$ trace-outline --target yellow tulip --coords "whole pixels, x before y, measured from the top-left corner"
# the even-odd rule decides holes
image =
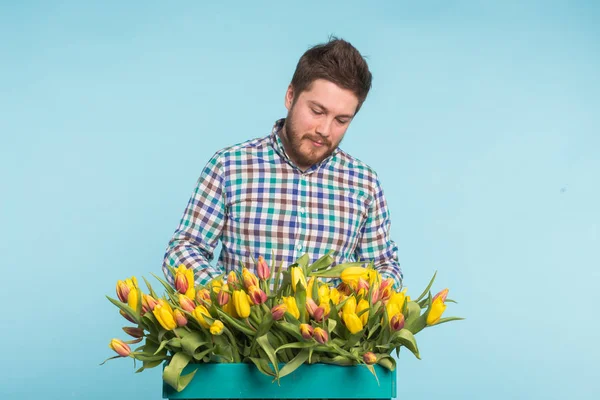
[[[175,287],[180,293],[185,294],[188,298],[193,299],[195,298],[195,289],[194,274],[193,270],[188,268],[182,264],[175,271]]]
[[[211,297],[210,292],[208,289],[204,288],[199,290],[198,290],[195,297],[197,302],[200,304],[210,303],[211,301]]]
[[[376,283],[380,283],[381,281],[381,276],[378,271],[374,269],[369,268],[367,269],[368,281],[371,287],[372,286]]]
[[[337,305],[340,303],[340,295],[339,291],[335,288],[331,288],[329,292],[329,297],[334,304]]]
[[[297,319],[301,316],[300,315],[296,300],[293,296],[289,296],[285,297],[285,295],[282,299],[287,308],[287,311]]]
[[[366,309],[369,309],[369,303],[366,299],[361,299],[356,307],[356,314],[358,314],[362,311]],[[363,325],[366,325],[368,320],[369,315],[369,311],[367,311],[359,316]]]
[[[303,272],[301,268],[299,267],[291,267],[290,276],[291,278],[292,288],[295,293],[297,290],[297,286],[300,282],[303,288],[307,288],[307,282]]]
[[[389,278],[381,282],[380,287],[380,299],[385,302],[389,300],[392,295],[393,292],[394,282],[392,278]]]
[[[354,314],[356,313],[356,309],[357,303],[356,299],[353,295],[347,299],[347,300],[345,304],[343,305],[342,312],[348,314]]]
[[[447,288],[444,293],[436,296],[432,303],[431,308],[427,316],[426,321],[427,325],[433,325],[437,323],[440,319],[442,315],[446,308],[446,306],[444,302],[447,294]]]
[[[220,279],[216,279],[211,282],[211,287],[214,293],[217,294],[220,292],[221,288],[223,285],[223,281]]]
[[[192,313],[193,317],[199,322],[202,327],[206,328],[210,328],[210,324],[206,321],[205,317],[211,317],[209,311],[203,305],[199,305],[198,304]]]
[[[131,351],[130,347],[120,339],[112,339],[110,343],[109,342],[109,347],[117,353],[122,357],[126,357],[130,355]]]
[[[407,299],[406,298],[405,289],[401,292],[393,292],[387,303],[386,308],[389,319],[394,315],[403,311],[404,305]]]
[[[329,300],[330,299],[326,297],[322,297],[320,302],[319,307],[322,307],[324,310],[324,316],[327,318],[329,315],[331,310]]]
[[[355,290],[357,289],[358,282],[360,278],[367,280],[369,278],[369,274],[366,268],[362,267],[348,267],[342,271],[340,278],[345,284],[351,287]]]
[[[127,303],[128,299],[128,295],[131,289],[138,288],[137,280],[134,275],[133,277],[125,280],[126,281],[119,280],[117,281],[116,290],[119,300],[124,303]]]
[[[346,326],[351,333],[354,334],[362,330],[363,329],[363,325],[361,319],[354,313],[343,313],[342,318]]]
[[[242,276],[244,281],[244,285],[247,289],[248,288],[252,286],[258,286],[259,284],[258,278],[250,271],[246,268],[243,268],[242,272]]]
[[[176,328],[177,324],[175,320],[174,312],[168,303],[161,299],[159,299],[153,311],[154,315],[162,327],[167,330],[172,330]]]
[[[307,340],[311,339],[313,336],[314,329],[311,325],[303,323],[299,325],[299,330],[303,338]]]
[[[324,301],[323,300],[322,298],[329,298],[330,296],[330,289],[328,285],[324,284],[322,285],[320,285],[318,291],[320,302]]]
[[[316,277],[315,278],[314,276],[309,278],[307,283],[306,290],[306,298],[309,299],[309,298],[312,299],[312,293]],[[317,300],[315,299],[314,299],[312,300]]]
[[[139,304],[138,299],[138,293],[139,289],[135,288],[132,288],[129,292],[127,302],[130,308],[131,307],[135,312],[136,310],[137,313]]]
[[[234,306],[233,301],[230,301],[223,306],[222,307],[225,312],[235,318],[239,318]]]
[[[213,335],[217,336],[222,334],[223,333],[224,325],[220,320],[215,320],[211,326],[210,327],[210,333]]]
[[[247,295],[244,291],[240,290],[235,290],[233,293],[233,303],[236,312],[240,318],[248,318],[250,314],[250,303]]]
[[[325,344],[328,341],[329,337],[327,331],[319,327],[315,327],[313,332],[313,336],[316,341],[321,344]]]

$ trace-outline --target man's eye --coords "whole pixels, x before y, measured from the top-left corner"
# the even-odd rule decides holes
[[[349,120],[343,119],[336,119],[338,123],[342,124],[343,125],[349,122],[347,121]]]
[[[313,109],[312,109],[312,112],[316,115],[321,115],[324,113],[317,110]]]

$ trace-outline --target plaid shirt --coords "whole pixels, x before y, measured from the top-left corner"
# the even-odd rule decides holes
[[[168,245],[163,264],[163,271],[172,284],[173,280],[166,266],[177,266],[181,264],[194,269],[197,283],[202,284],[223,273],[239,267],[240,263],[250,267],[261,254],[270,265],[273,253],[277,267],[282,261],[286,267],[308,252],[311,263],[332,249],[335,264],[359,260],[374,261],[376,267],[383,276],[393,278],[400,288],[402,281],[402,274],[397,257],[397,245],[389,238],[390,218],[385,198],[376,174],[371,168],[338,148],[327,158],[303,172],[290,159],[285,152],[279,134],[285,119],[277,120],[270,135],[226,148],[216,153],[204,168],[178,227]],[[219,239],[223,244],[216,268],[210,264]]]

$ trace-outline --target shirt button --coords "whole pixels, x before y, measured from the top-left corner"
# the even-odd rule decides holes
[[[298,251],[302,251],[303,247],[301,244],[298,244],[296,247]]]

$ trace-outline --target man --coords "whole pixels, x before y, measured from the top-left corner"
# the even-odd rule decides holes
[[[371,85],[371,75],[366,62],[357,50],[348,42],[334,38],[328,42],[309,49],[300,59],[285,96],[285,106],[288,111],[287,118],[276,121],[270,135],[220,150],[210,160],[203,171],[178,227],[168,246],[162,269],[172,283],[167,265],[176,267],[182,264],[194,269],[197,283],[204,284],[215,276],[239,267],[241,262],[248,267],[260,254],[270,263],[273,252],[276,266],[283,262],[286,267],[307,252],[312,262],[332,249],[336,264],[359,260],[374,261],[375,266],[385,278],[392,277],[401,288],[402,275],[397,258],[397,247],[389,237],[390,223],[388,208],[377,176],[373,170],[338,147],[349,125],[365,100]],[[222,243],[222,249],[216,268],[210,264],[219,239]]]

